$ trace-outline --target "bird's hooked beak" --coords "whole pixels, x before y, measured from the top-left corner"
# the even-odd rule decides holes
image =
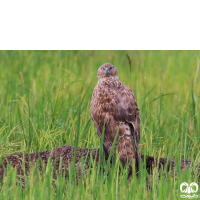
[[[109,72],[109,69],[106,69],[105,72],[107,76]]]

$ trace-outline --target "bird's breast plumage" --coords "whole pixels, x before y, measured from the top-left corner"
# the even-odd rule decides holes
[[[119,99],[120,95],[120,86],[122,85],[120,81],[118,80],[113,80],[107,79],[109,80],[103,80],[99,81],[95,88],[93,92],[91,108],[93,107],[98,110],[95,111],[101,110],[101,112],[104,116],[107,113],[113,114],[115,106],[120,103]]]

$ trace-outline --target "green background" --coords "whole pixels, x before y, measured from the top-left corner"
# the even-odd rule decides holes
[[[99,148],[100,142],[90,115],[90,104],[92,92],[98,80],[97,75],[98,67],[104,63],[111,63],[117,67],[120,81],[133,89],[139,108],[141,121],[141,131],[140,152],[146,155],[161,157],[175,158],[179,160],[184,158],[191,159],[195,162],[199,161],[200,121],[199,107],[200,87],[200,76],[197,72],[200,59],[200,51],[0,51],[0,163],[6,155],[16,152],[32,153],[51,149],[56,146],[67,145],[78,145],[78,147]],[[121,178],[116,178],[116,169],[112,167],[111,178],[96,180],[95,170],[79,184],[66,183],[62,178],[58,185],[52,186],[51,172],[43,178],[38,173],[37,178],[27,176],[27,187],[23,189],[10,180],[15,174],[10,169],[0,187],[0,199],[14,198],[19,199],[72,199],[152,199],[180,199],[179,188],[181,182],[197,181],[197,176],[188,172],[182,173],[177,169],[178,175],[174,176],[168,175],[160,180],[156,172],[153,184],[153,190],[145,190],[145,178],[139,180],[135,178],[128,182],[122,173]],[[75,143],[75,136],[78,131],[79,139]]]

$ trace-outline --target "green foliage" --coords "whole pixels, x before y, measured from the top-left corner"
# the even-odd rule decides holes
[[[200,93],[200,76],[196,74],[198,62],[200,58],[200,51],[0,51],[0,58],[0,97],[0,164],[5,155],[17,152],[31,153],[51,149],[56,146],[67,145],[75,145],[76,147],[99,148],[101,142],[98,137],[93,123],[90,116],[90,102],[93,89],[97,82],[97,70],[100,65],[106,62],[114,64],[118,69],[120,80],[133,89],[140,110],[141,126],[141,133],[140,150],[142,154],[160,157],[176,158],[177,162],[185,158],[198,162],[200,149],[200,116],[199,111],[200,105],[199,101]],[[128,182],[126,169],[119,174],[119,160],[116,159],[113,167],[106,172],[100,172],[100,166],[94,167],[92,163],[90,171],[87,176],[83,176],[76,185],[73,166],[67,183],[60,174],[55,181],[53,177],[50,162],[44,174],[39,173],[38,164],[32,169],[32,173],[25,176],[25,189],[21,188],[20,184],[16,185],[16,180],[21,179],[10,166],[6,171],[6,175],[0,186],[0,199],[133,199],[179,199],[180,195],[179,185],[183,182],[198,182],[196,176],[191,174],[192,170],[181,173],[180,166],[177,166],[177,174],[173,176],[169,173],[159,179],[157,168],[155,168],[152,182],[153,190],[146,190],[146,175],[145,167],[141,166],[142,176],[137,179],[135,176]]]

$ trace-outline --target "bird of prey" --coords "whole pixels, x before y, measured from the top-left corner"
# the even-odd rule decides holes
[[[132,165],[132,161],[135,161],[136,170],[139,171],[139,149],[138,145],[140,140],[140,124],[139,111],[134,95],[133,91],[129,87],[125,85],[119,80],[117,68],[109,63],[105,63],[99,67],[97,76],[99,81],[93,91],[91,102],[91,117],[95,124],[96,130],[99,137],[101,138],[103,129],[104,125],[105,126],[103,143],[103,147],[105,155],[108,156],[111,150],[112,145],[116,135],[118,132],[118,136],[115,148],[118,150],[120,157],[120,161],[124,167],[128,163]]]

